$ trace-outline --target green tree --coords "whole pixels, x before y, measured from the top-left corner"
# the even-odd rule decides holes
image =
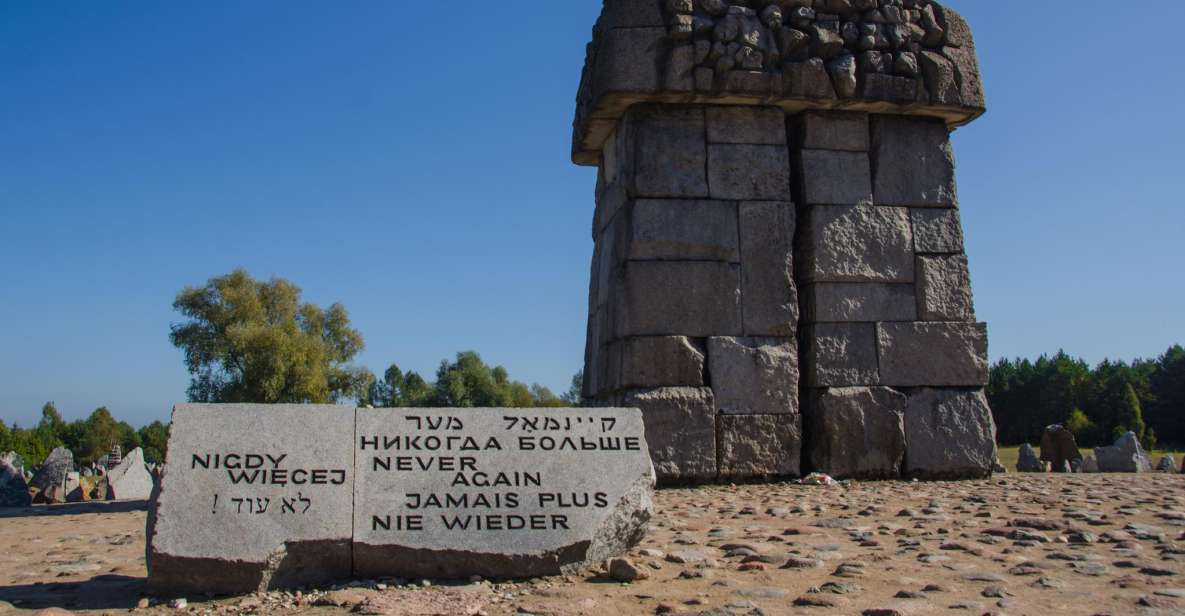
[[[227,275],[210,279],[203,287],[188,287],[178,294],[172,306],[188,320],[171,326],[170,341],[183,351],[190,375],[189,400],[203,402],[324,403],[346,398],[357,392],[364,373],[348,364],[364,347],[362,335],[350,326],[347,310],[338,303],[326,309],[301,301],[301,289],[284,279],[257,281],[241,268]]]
[[[547,408],[556,408],[568,406],[565,400],[555,394],[548,388],[539,384],[535,384],[530,387],[530,392],[533,399],[533,406]]]
[[[405,374],[396,364],[391,364],[386,370],[382,379],[372,381],[366,394],[360,401],[361,406],[369,405],[381,408],[424,407],[431,402],[433,395],[432,387],[418,374],[410,371]]]
[[[1097,442],[1097,428],[1093,421],[1080,409],[1074,409],[1064,425],[1074,436],[1076,441],[1081,445]]]
[[[6,452],[12,449],[12,432],[5,423],[1,417],[0,420],[0,452]]]
[[[50,401],[43,405],[41,413],[41,418],[36,429],[44,433],[59,439],[66,433],[67,424],[58,410],[54,402]]]
[[[154,421],[148,425],[141,428],[138,433],[144,452],[146,461],[156,463],[164,462],[166,454],[169,435],[169,427],[159,421]]]
[[[1125,384],[1123,390],[1123,394],[1117,415],[1117,422],[1113,429],[1113,435],[1120,436],[1128,431],[1133,432],[1140,441],[1144,441],[1146,434],[1146,429],[1138,396],[1131,384]]]
[[[106,407],[99,407],[83,422],[79,422],[83,429],[78,443],[73,450],[76,460],[81,464],[86,465],[98,460],[110,452],[113,446],[120,443],[120,431],[118,423]]]
[[[561,397],[566,404],[573,407],[581,406],[583,397],[583,370],[576,373],[572,378],[569,388]]]
[[[1146,407],[1146,420],[1163,442],[1177,446],[1185,446],[1185,347],[1174,345],[1163,354],[1155,363],[1155,368],[1150,378],[1151,401]]]

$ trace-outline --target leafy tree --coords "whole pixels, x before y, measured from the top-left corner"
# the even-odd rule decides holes
[[[169,433],[169,427],[159,421],[154,421],[148,425],[141,428],[138,432],[139,439],[143,448],[146,461],[157,463],[163,462],[166,456]]]
[[[99,407],[89,416],[85,422],[78,422],[82,429],[77,442],[72,448],[78,462],[85,465],[96,461],[109,453],[113,446],[120,443],[120,432],[119,425],[106,407]]]
[[[1097,436],[1096,432],[1097,428],[1093,421],[1080,409],[1075,409],[1067,420],[1064,425],[1074,436],[1076,441],[1081,444],[1096,442]]]
[[[1147,421],[1164,442],[1179,446],[1185,445],[1185,349],[1180,345],[1175,345],[1166,351],[1155,363],[1155,368],[1149,379],[1152,401],[1145,407]]]
[[[59,439],[66,433],[66,423],[57,409],[55,403],[51,401],[44,404],[42,408],[41,417],[36,429],[43,433]]]
[[[530,391],[533,401],[532,406],[548,408],[555,408],[568,406],[564,399],[556,395],[548,388],[538,384],[531,385]]]
[[[192,402],[323,403],[345,398],[357,392],[364,373],[347,365],[364,347],[361,334],[351,327],[346,309],[338,303],[326,309],[301,301],[301,290],[291,282],[277,278],[267,281],[257,281],[241,268],[223,276],[212,278],[202,287],[188,287],[178,294],[172,306],[188,320],[171,326],[170,341],[183,351],[191,379],[188,395]]]
[[[382,380],[372,380],[364,397],[360,399],[360,405],[364,406],[369,405],[382,408],[418,407],[424,407],[431,402],[433,397],[433,388],[418,374],[414,372],[405,373],[395,364],[391,364],[385,372]]]
[[[561,397],[566,404],[573,407],[581,405],[583,396],[583,370],[576,373],[572,378],[569,388]]]
[[[12,433],[1,417],[0,420],[0,452],[5,452],[12,449]]]
[[[1146,427],[1143,419],[1141,405],[1135,390],[1130,384],[1125,384],[1121,403],[1118,409],[1117,422],[1113,430],[1114,436],[1120,436],[1129,431],[1135,433],[1136,437],[1143,442],[1146,435]]]

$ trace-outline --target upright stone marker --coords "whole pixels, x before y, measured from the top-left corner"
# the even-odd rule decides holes
[[[208,405],[182,404],[174,409],[166,470],[149,514],[147,557],[150,589],[161,592],[239,593],[328,582],[351,574],[354,409],[350,407],[275,405]]]
[[[391,576],[457,578],[479,575],[494,578],[515,578],[558,574],[584,563],[615,555],[641,540],[652,512],[651,493],[655,475],[648,455],[641,414],[635,409],[559,409],[357,409],[354,564],[357,577]]]
[[[153,480],[144,461],[142,448],[136,448],[131,452],[122,458],[119,464],[113,468],[107,476],[106,499],[111,500],[144,500],[150,497],[153,487]]]

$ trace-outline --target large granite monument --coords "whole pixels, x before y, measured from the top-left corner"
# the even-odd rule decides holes
[[[655,479],[640,413],[635,409],[378,409],[307,405],[187,405],[175,407],[164,474],[152,498],[147,531],[148,586],[153,592],[228,594],[327,583],[336,580],[395,576],[468,579],[472,574],[497,579],[559,574],[618,555],[641,540],[653,511],[651,496]]]
[[[641,407],[655,468],[664,481],[714,481],[826,471],[840,477],[969,478],[991,474],[995,430],[983,391],[988,375],[986,326],[975,319],[958,205],[950,131],[981,116],[986,107],[970,28],[955,11],[930,0],[606,0],[585,63],[574,124],[573,161],[598,167],[584,380],[584,397],[599,404]]]

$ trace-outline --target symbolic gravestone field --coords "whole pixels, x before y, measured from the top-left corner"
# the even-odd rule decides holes
[[[507,578],[554,574],[620,553],[640,540],[652,512],[651,495],[654,479],[639,411],[620,409],[469,409],[397,410],[326,406],[180,405],[175,409],[166,470],[148,518],[149,586],[155,590],[230,593],[328,582],[355,576],[395,576],[463,578],[473,575]]]

